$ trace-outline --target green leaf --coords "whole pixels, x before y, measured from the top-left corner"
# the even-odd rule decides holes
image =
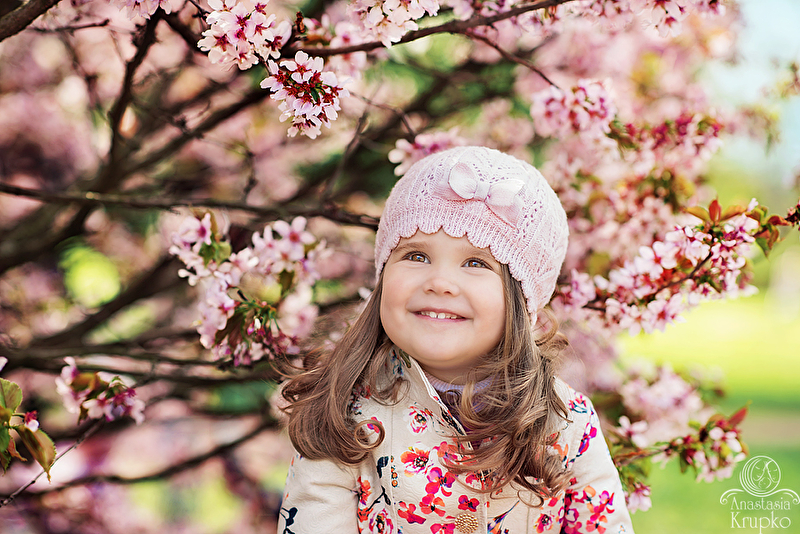
[[[11,441],[10,437],[10,433],[8,427],[0,427],[0,451],[5,451],[9,446],[10,441]]]
[[[711,223],[711,218],[707,210],[699,206],[693,206],[691,207],[684,208],[684,211],[702,220],[707,223]]]
[[[756,240],[757,245],[762,249],[762,251],[766,257],[768,257],[771,250],[770,246],[769,245],[768,240],[762,237],[757,237]]]
[[[54,443],[47,434],[40,430],[34,432],[26,427],[14,427],[20,436],[22,442],[30,452],[33,457],[44,470],[47,475],[49,482],[50,478],[50,469],[55,461],[56,453],[56,449]]]
[[[294,283],[295,274],[293,271],[289,271],[283,270],[279,275],[278,280],[281,287],[281,297],[285,296],[291,289]]]
[[[0,378],[0,406],[7,408],[13,412],[15,412],[19,406],[22,400],[22,392],[20,387],[16,383]]]

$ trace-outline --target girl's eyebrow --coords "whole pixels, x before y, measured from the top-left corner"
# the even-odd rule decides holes
[[[411,241],[399,244],[393,251],[401,255],[411,251],[426,251],[428,247],[424,241]]]
[[[485,260],[497,261],[494,257],[489,250],[482,249],[468,245],[463,246],[463,255],[468,256],[474,257]]]

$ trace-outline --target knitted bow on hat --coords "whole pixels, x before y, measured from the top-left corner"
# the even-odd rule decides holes
[[[481,180],[472,167],[466,163],[460,162],[453,166],[445,183],[439,183],[435,190],[441,197],[450,200],[475,200],[484,202],[491,211],[509,225],[515,226],[521,210],[517,196],[524,187],[525,183],[521,180],[515,179],[509,179],[491,183]]]

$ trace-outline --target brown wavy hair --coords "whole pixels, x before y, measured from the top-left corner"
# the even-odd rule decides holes
[[[456,437],[459,447],[459,460],[447,464],[453,473],[481,473],[487,482],[483,492],[494,492],[513,482],[514,488],[529,490],[540,499],[555,496],[566,487],[569,476],[559,457],[548,452],[548,446],[555,442],[559,428],[568,418],[568,410],[554,388],[559,354],[567,344],[551,312],[545,310],[547,328],[535,338],[520,283],[511,276],[507,266],[501,265],[506,307],[504,333],[496,349],[481,360],[466,377],[466,384],[458,404],[458,417],[469,433]],[[333,350],[327,353],[319,350],[309,352],[300,371],[286,382],[281,393],[288,403],[284,410],[288,415],[288,434],[297,451],[308,459],[329,459],[352,465],[360,463],[382,442],[386,431],[373,420],[355,421],[349,409],[354,393],[368,391],[372,398],[387,404],[397,402],[403,388],[403,380],[398,378],[388,383],[383,379],[393,345],[382,327],[379,313],[383,283],[382,276],[366,307]],[[475,382],[492,375],[491,385],[477,394],[474,390]],[[378,427],[377,441],[363,430],[367,423]],[[482,444],[471,450],[464,445],[468,442]]]

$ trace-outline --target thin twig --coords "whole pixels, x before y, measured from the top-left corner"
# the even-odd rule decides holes
[[[65,455],[73,450],[101,428],[105,422],[102,418],[89,427],[84,434],[77,439],[72,445],[57,456],[54,460],[54,464]],[[0,508],[9,504],[17,497],[40,479],[45,472],[44,469],[31,480],[6,497],[0,500]]]
[[[508,60],[523,66],[534,72],[551,85],[556,88],[560,88],[551,80],[539,69],[531,62],[509,52],[505,50],[496,43],[487,37],[476,34],[474,31],[468,30],[464,34],[473,39],[481,41],[494,49],[503,57]]]
[[[332,196],[335,185],[340,179],[349,160],[353,153],[360,144],[360,139],[369,113],[366,109],[357,122],[353,136],[342,154],[335,171],[329,178],[322,194],[322,204],[327,204]]]
[[[120,173],[117,165],[121,158],[121,153],[123,138],[120,127],[124,113],[133,97],[133,79],[138,69],[142,64],[149,50],[156,42],[155,33],[162,12],[158,9],[148,21],[140,38],[135,55],[127,64],[119,96],[109,112],[109,124],[111,131],[111,144],[108,151],[108,159],[104,167],[97,177],[94,182],[93,189],[100,191],[105,191],[114,183],[120,180],[124,175]]]
[[[110,22],[110,19],[106,19],[102,21],[72,26],[64,26],[51,28],[41,27],[30,27],[29,30],[44,33],[59,33],[61,32],[72,33],[79,30],[91,28],[100,28],[108,26]]]
[[[411,125],[407,115],[403,109],[377,102],[367,97],[359,95],[353,95],[370,105],[390,112],[396,115],[402,122],[404,126],[409,133],[410,137],[416,137],[417,133]]]

